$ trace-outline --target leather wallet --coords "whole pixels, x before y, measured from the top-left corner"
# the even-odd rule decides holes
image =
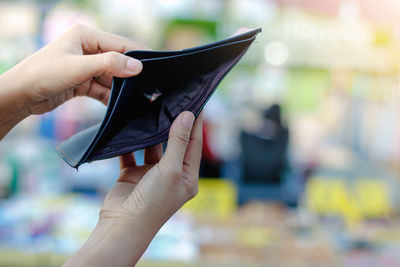
[[[202,46],[176,51],[131,51],[124,53],[128,56],[141,60],[144,68],[139,75],[127,78],[113,78],[110,97],[105,116],[101,123],[86,129],[74,135],[56,146],[57,153],[71,166],[77,168],[84,163],[113,157],[155,145],[167,140],[170,126],[176,117],[183,111],[191,111],[197,117],[208,100],[224,77],[241,58],[255,39],[261,28]]]

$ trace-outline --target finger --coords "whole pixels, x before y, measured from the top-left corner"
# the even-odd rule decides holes
[[[160,162],[164,166],[176,170],[181,170],[183,162],[187,147],[189,143],[191,131],[195,117],[192,112],[185,111],[178,116],[173,123],[170,129],[169,137],[166,150],[164,155]]]
[[[127,38],[113,34],[97,30],[81,24],[78,24],[73,26],[71,30],[79,35],[82,45],[82,47],[85,53],[94,54],[101,52],[105,52],[114,51],[121,53],[126,52],[130,50],[143,50],[147,48],[142,45]]]
[[[132,152],[120,156],[120,168],[121,170],[127,168],[136,167],[136,161],[135,159],[134,152]]]
[[[97,100],[101,102],[105,105],[107,105],[110,95],[111,92],[109,88],[102,85],[95,81],[87,81],[75,90],[75,95],[73,96],[88,96]]]
[[[144,163],[147,164],[155,164],[159,162],[162,156],[162,144],[159,144],[146,149],[145,148],[144,155]]]
[[[201,158],[202,154],[203,138],[203,132],[202,127],[203,123],[203,112],[201,112],[195,122],[192,130],[188,147],[185,154],[184,161],[183,165],[189,168],[189,171],[194,172],[198,172],[200,165]]]
[[[105,74],[94,78],[96,82],[97,82],[102,85],[106,87],[111,88],[113,77],[113,76],[109,74]]]
[[[99,77],[97,76],[107,75],[119,77],[127,77],[136,75],[140,73],[142,69],[142,63],[138,60],[124,55],[117,52],[109,52],[101,54],[91,55],[78,56],[78,59],[76,63],[76,70],[80,75],[80,77]]]

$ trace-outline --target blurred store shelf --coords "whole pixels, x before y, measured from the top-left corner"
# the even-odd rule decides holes
[[[263,31],[252,48],[242,61],[223,82],[204,110],[207,124],[207,157],[210,177],[200,180],[200,193],[163,227],[137,266],[400,266],[399,246],[400,236],[400,167],[400,35],[399,4],[395,1],[376,2],[368,0],[353,1],[341,0],[318,1],[302,0],[219,0],[173,0],[169,1],[123,0],[10,1],[0,1],[0,74],[58,36],[74,23],[79,22],[134,39],[153,49],[180,49],[202,44],[229,36],[239,27],[262,27]],[[56,143],[101,120],[105,109],[100,103],[86,99],[75,99],[50,113],[29,118],[15,128],[0,144],[0,266],[59,266],[83,243],[95,225],[103,197],[118,177],[118,159],[85,164],[76,172],[59,159],[54,150]],[[252,163],[270,165],[277,153],[267,149],[277,130],[270,117],[264,120],[265,111],[273,104],[279,104],[282,110],[282,124],[287,126],[288,151],[277,183],[271,183],[270,174],[259,170],[256,184],[245,176],[243,155],[248,152],[241,145],[240,133],[247,132],[260,139],[266,150],[256,155]],[[143,150],[136,153],[138,163],[143,163]]]

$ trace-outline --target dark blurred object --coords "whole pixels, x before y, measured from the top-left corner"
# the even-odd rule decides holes
[[[203,120],[203,149],[201,162],[200,169],[200,177],[209,178],[217,178],[221,176],[221,161],[215,153],[213,152],[210,139],[211,137],[211,126],[207,120]]]
[[[244,131],[241,132],[240,141],[242,149],[243,182],[246,184],[281,184],[283,173],[287,164],[287,153],[289,137],[289,132],[286,126],[282,124],[281,115],[281,110],[279,105],[275,104],[263,112],[263,121],[262,126],[259,131],[252,133]]]

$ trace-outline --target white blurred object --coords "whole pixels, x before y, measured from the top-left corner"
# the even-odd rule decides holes
[[[235,22],[244,23],[249,22],[259,24],[255,26],[259,26],[272,18],[276,13],[276,5],[274,1],[260,0],[245,0],[247,1],[239,0],[230,1],[229,11]],[[252,25],[245,25],[248,26],[254,26]]]
[[[171,261],[178,261],[193,262],[199,254],[199,248],[193,219],[189,216],[179,212],[169,219],[166,224],[164,224],[150,244],[144,255],[144,258],[148,258],[156,260]]]
[[[163,27],[163,25],[158,22],[159,17],[157,13],[156,3],[153,1],[137,0],[133,1],[129,0],[99,0],[99,15],[101,18],[101,27],[103,30],[111,32],[131,38],[147,45],[154,43],[159,40]]]
[[[274,41],[266,45],[264,52],[265,60],[270,64],[274,66],[280,66],[284,65],[287,61],[289,57],[289,52],[287,47],[283,42],[279,41]]]
[[[48,43],[55,39],[61,35],[71,26],[76,23],[79,23],[87,25],[91,27],[95,27],[97,26],[93,15],[81,9],[76,8],[63,4],[59,4],[54,9],[50,10],[44,22],[43,29],[43,39],[44,43]]]
[[[8,1],[0,2],[0,37],[28,36],[28,35],[32,36],[36,34],[37,29],[39,21],[39,11],[37,5],[25,3],[20,3]]]
[[[218,159],[228,160],[236,157],[239,152],[236,140],[237,140],[238,125],[234,120],[232,113],[228,108],[225,100],[219,92],[217,91],[209,101],[204,109],[204,118],[209,124],[209,134],[210,148],[215,156],[216,155]]]
[[[267,64],[260,64],[260,65],[255,76],[255,80],[253,84],[252,97],[251,102],[263,108],[270,103],[278,103],[282,102],[288,93],[288,88],[289,72],[286,68],[282,67],[277,67],[271,66]]]
[[[158,10],[158,14],[162,17],[169,17],[174,18],[178,17],[189,18],[196,17],[213,19],[220,14],[223,9],[225,4],[224,1],[206,0],[199,1],[193,0],[158,0],[152,2],[155,2],[154,6]]]
[[[339,6],[338,12],[339,18],[347,22],[350,21],[356,21],[360,19],[360,8],[358,3],[356,2],[358,1],[346,0],[342,0]]]

